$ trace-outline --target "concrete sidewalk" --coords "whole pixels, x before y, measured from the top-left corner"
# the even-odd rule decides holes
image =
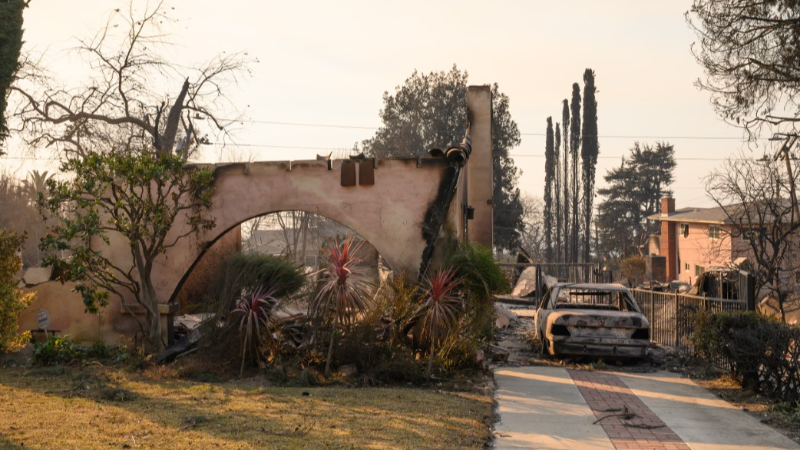
[[[690,448],[694,450],[756,450],[800,449],[798,444],[686,379],[667,372],[644,374],[605,372],[570,373],[564,368],[531,366],[499,368],[495,371],[499,420],[495,427],[495,449],[566,449],[570,450],[591,449],[659,449]],[[598,407],[599,402],[609,401],[605,397],[643,409],[640,414],[660,421],[662,427],[648,434],[643,430],[620,425],[610,425],[608,420],[593,424],[603,412]],[[666,438],[662,441],[651,440],[655,431]],[[580,391],[573,380],[573,376],[582,379]],[[625,428],[616,431],[617,426]],[[589,396],[589,404],[584,396]]]
[[[500,420],[495,426],[495,449],[536,449],[557,450],[561,449],[578,450],[611,450],[615,448],[608,437],[600,426],[592,425],[596,418],[565,369],[554,367],[519,367],[515,368],[499,368],[494,372],[497,385],[496,398]]]
[[[800,445],[769,427],[686,378],[670,372],[658,372],[649,374],[615,373],[659,418],[677,434],[694,450],[755,450],[800,449]]]

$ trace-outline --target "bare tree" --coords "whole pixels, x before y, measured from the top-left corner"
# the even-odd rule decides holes
[[[782,125],[796,130],[800,117],[797,99],[800,94],[800,41],[797,36],[800,23],[800,3],[791,1],[715,0],[694,0],[691,11],[686,13],[686,20],[695,31],[699,39],[698,46],[693,48],[693,54],[706,71],[706,79],[697,81],[698,86],[711,92],[713,105],[718,114],[730,122],[745,127],[752,137],[765,125]]]
[[[286,245],[287,257],[296,264],[300,265],[304,265],[308,239],[309,222],[312,214],[304,211],[292,211],[275,214],[278,224],[284,235]]]
[[[755,159],[741,156],[727,159],[723,167],[711,173],[706,180],[706,192],[724,212],[726,223],[731,225],[730,236],[725,236],[720,240],[731,253],[731,257],[746,256],[751,261],[758,289],[764,289],[777,300],[782,320],[785,320],[785,307],[787,299],[798,292],[795,275],[800,267],[798,232],[800,232],[800,223],[791,199],[799,174],[797,170],[774,158]]]
[[[245,231],[243,235],[247,241],[246,246],[247,251],[258,251],[262,248],[272,245],[275,250],[280,249],[281,254],[289,260],[298,265],[306,265],[306,258],[310,252],[317,252],[320,246],[328,239],[334,237],[338,234],[350,234],[344,227],[325,217],[314,213],[303,211],[283,211],[257,217],[243,224]],[[262,231],[271,231],[271,233],[259,233]]]
[[[524,226],[523,231],[520,235],[522,248],[527,252],[534,261],[541,262],[546,261],[546,245],[544,217],[544,204],[541,198],[528,195],[522,196],[523,216],[523,222]]]
[[[247,70],[250,60],[246,53],[222,54],[197,67],[189,68],[160,56],[159,51],[168,45],[166,26],[176,21],[167,14],[175,8],[167,8],[162,1],[139,12],[132,1],[126,11],[118,9],[111,13],[105,26],[92,38],[80,41],[77,50],[89,66],[90,76],[78,86],[61,86],[52,78],[45,75],[43,64],[26,59],[22,62],[17,82],[11,87],[10,112],[12,123],[31,147],[54,146],[58,149],[83,155],[97,149],[136,151],[150,147],[161,154],[186,153],[198,143],[206,142],[208,138],[198,136],[203,123],[213,132],[225,134],[232,122],[219,115],[229,103],[225,94],[226,88]]]

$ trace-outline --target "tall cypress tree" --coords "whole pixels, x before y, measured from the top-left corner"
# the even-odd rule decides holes
[[[553,159],[554,161],[554,209],[552,214],[555,216],[555,237],[554,262],[561,262],[562,236],[562,222],[563,216],[561,212],[561,193],[560,180],[561,176],[560,165],[560,158],[561,134],[560,125],[557,121],[555,131],[555,138]]]
[[[19,58],[22,42],[23,9],[27,6],[27,2],[20,0],[0,0],[0,145],[7,136],[8,130],[5,117],[6,101],[9,88],[19,67]],[[4,154],[0,147],[0,155]]]
[[[596,166],[599,152],[597,117],[597,104],[595,96],[596,91],[595,82],[595,72],[588,67],[584,72],[583,113],[583,122],[581,152],[583,167],[584,216],[583,251],[583,260],[588,263],[590,256],[590,234],[592,216]]]
[[[568,262],[570,259],[570,215],[569,176],[569,141],[568,130],[570,123],[570,113],[568,100],[564,98],[562,112],[562,122],[564,129],[563,169],[562,188],[563,189],[562,206],[563,210],[559,212],[563,217],[563,257],[562,262]]]
[[[580,145],[581,123],[581,97],[579,83],[574,83],[572,87],[572,97],[570,106],[571,112],[570,141],[571,162],[572,166],[571,214],[572,216],[570,240],[570,262],[578,262],[579,248],[580,223],[578,215],[580,200],[580,187],[578,175],[578,159]]]
[[[546,261],[551,263],[553,255],[552,234],[552,199],[554,172],[554,147],[553,136],[552,117],[547,118],[546,138],[545,161],[545,180],[544,203],[544,210],[543,212],[546,247]]]

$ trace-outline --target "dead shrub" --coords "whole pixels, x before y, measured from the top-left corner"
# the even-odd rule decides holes
[[[222,237],[206,252],[202,258],[192,270],[177,296],[177,301],[183,313],[203,312],[207,304],[213,303],[213,295],[220,290],[220,282],[224,279],[225,263],[226,257],[241,250],[241,230],[237,228]]]
[[[305,277],[300,270],[285,259],[268,255],[259,255],[232,254],[225,258],[221,277],[209,299],[203,306],[203,311],[215,314],[213,319],[202,324],[202,338],[198,344],[198,354],[202,357],[216,362],[219,366],[229,368],[230,364],[242,355],[242,334],[239,328],[242,316],[234,313],[243,294],[253,293],[259,290],[263,292],[272,292],[275,297],[280,297],[278,303],[269,311],[272,315],[281,308],[286,298],[291,296],[302,287]],[[283,351],[282,347],[284,339],[273,339],[273,333],[282,334],[281,327],[277,325],[267,332],[262,333],[260,342],[254,344],[259,348],[259,352],[272,358]]]
[[[646,269],[646,260],[644,256],[638,255],[632,255],[619,260],[619,267],[621,276],[634,286],[635,286],[645,281]]]

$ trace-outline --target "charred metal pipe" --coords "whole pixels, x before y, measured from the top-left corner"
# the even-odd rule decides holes
[[[468,160],[472,150],[471,145],[470,129],[469,123],[464,137],[459,145],[448,148],[445,154],[448,160],[459,165],[463,165]]]
[[[433,157],[445,157],[450,161],[458,165],[463,165],[468,160],[472,150],[471,146],[470,125],[468,122],[464,137],[459,144],[450,146],[446,149],[436,147],[429,150],[429,154]]]

